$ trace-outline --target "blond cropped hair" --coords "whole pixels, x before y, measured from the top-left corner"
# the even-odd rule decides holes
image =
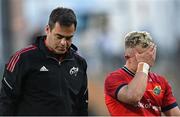
[[[125,48],[133,48],[139,45],[143,48],[144,48],[148,47],[151,42],[154,43],[151,36],[148,32],[144,31],[131,31],[133,32],[129,32],[125,37]]]

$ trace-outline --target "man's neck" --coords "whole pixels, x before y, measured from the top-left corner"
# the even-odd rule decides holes
[[[131,72],[136,73],[137,67],[137,65],[131,64],[127,62],[126,63],[125,65]]]

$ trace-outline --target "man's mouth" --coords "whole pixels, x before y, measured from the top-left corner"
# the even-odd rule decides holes
[[[67,49],[65,48],[58,47],[57,49],[61,51],[65,51]]]

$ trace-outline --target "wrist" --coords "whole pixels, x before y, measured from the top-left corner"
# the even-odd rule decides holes
[[[146,74],[147,76],[148,74],[150,66],[146,63],[144,62],[139,62],[138,65],[136,73],[137,72],[142,72]]]

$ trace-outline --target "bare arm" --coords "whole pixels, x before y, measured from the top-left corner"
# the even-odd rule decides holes
[[[180,116],[180,110],[178,106],[176,107],[171,109],[163,113],[167,116]]]
[[[136,53],[136,56],[135,54],[138,64],[138,65],[136,73],[134,77],[129,84],[122,87],[119,91],[117,95],[118,99],[119,100],[123,102],[128,104],[137,105],[139,101],[140,101],[143,96],[146,89],[148,76],[149,66],[148,64],[151,64],[153,60],[154,62],[156,52],[156,48],[154,44],[153,43],[145,52],[141,54]]]
[[[147,83],[147,74],[141,71],[140,71],[136,73],[134,78],[133,79],[129,84],[124,86],[119,90],[118,95],[118,99],[121,101],[126,103],[135,105],[138,104],[138,103],[141,99],[146,89]]]

